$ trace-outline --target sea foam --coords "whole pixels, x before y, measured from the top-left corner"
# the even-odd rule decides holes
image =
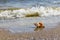
[[[29,14],[33,14],[37,12],[39,15],[40,16],[53,16],[60,15],[60,7],[45,7],[41,6],[39,7],[35,7],[24,9],[23,8],[15,10],[8,10],[0,11],[0,17],[3,18],[3,17],[8,18],[19,18],[17,17],[21,18],[19,17],[24,17],[28,14],[31,15]]]

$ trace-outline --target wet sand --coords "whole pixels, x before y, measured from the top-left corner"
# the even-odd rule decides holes
[[[0,40],[60,40],[60,22],[55,28],[51,28],[46,30],[45,29],[38,31],[31,32],[27,32],[15,33],[11,33],[10,31],[3,28],[0,28]]]

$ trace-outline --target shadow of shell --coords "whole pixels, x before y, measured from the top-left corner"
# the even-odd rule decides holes
[[[34,31],[40,31],[44,29],[45,28],[35,28]]]

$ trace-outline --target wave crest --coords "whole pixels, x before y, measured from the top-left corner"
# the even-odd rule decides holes
[[[3,17],[9,18],[13,18],[22,17],[26,17],[26,15],[34,15],[37,13],[39,17],[40,16],[50,16],[55,15],[53,16],[58,15],[60,15],[60,7],[45,7],[41,6],[39,7],[35,7],[24,9],[11,10],[3,10],[5,11],[1,10],[3,11],[0,10],[0,17],[4,18]],[[30,16],[30,17],[31,17],[32,16]]]

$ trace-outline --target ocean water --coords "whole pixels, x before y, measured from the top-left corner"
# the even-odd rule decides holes
[[[52,16],[48,17],[32,17],[22,18],[16,19],[4,20],[0,20],[0,28],[5,28],[13,33],[20,32],[34,32],[35,27],[34,23],[39,22],[43,22],[44,26],[45,26],[44,30],[57,27],[58,23],[60,23],[60,16]]]
[[[0,6],[7,6],[20,7],[24,7],[22,8],[26,7],[25,8],[29,7],[27,8],[34,6],[60,6],[60,0],[0,0]]]
[[[0,22],[0,28],[5,28],[9,30],[14,33],[17,32],[33,32],[35,27],[34,24],[34,23],[39,22],[43,21],[42,22],[44,23],[45,27],[44,29],[53,28],[60,22],[60,0],[0,0],[0,9],[3,8],[2,9],[4,8],[13,7],[15,8],[16,7],[21,9],[13,10],[4,10],[5,11],[1,10],[3,11],[0,10]],[[33,13],[38,13],[39,15],[39,17],[25,17],[25,15],[30,14],[35,14]]]

